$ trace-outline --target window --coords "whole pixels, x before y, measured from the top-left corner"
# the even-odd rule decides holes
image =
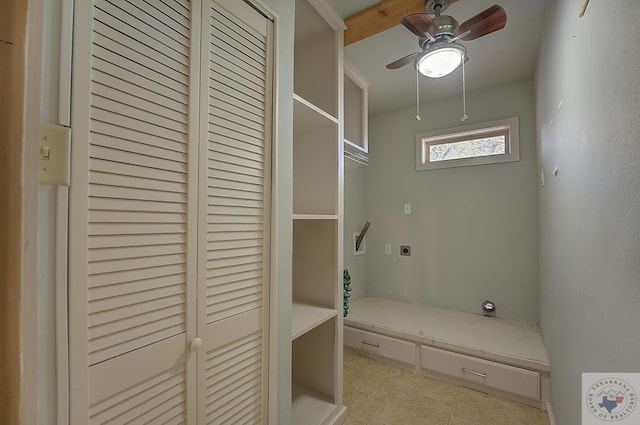
[[[475,165],[489,164],[519,160],[519,119],[517,117],[503,120],[426,133],[421,133],[416,136],[416,171],[424,170]]]

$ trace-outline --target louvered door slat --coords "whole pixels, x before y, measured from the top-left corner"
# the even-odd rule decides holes
[[[72,257],[72,306],[84,301],[83,307],[72,310],[73,338],[84,336],[83,343],[74,338],[76,363],[86,365],[87,378],[77,380],[89,386],[72,397],[73,423],[112,424],[186,422],[189,408],[186,398],[187,377],[195,367],[184,354],[188,329],[195,331],[194,302],[189,305],[188,296],[195,286],[195,263],[189,261],[198,245],[189,242],[189,233],[195,234],[195,201],[188,195],[195,190],[196,175],[191,163],[197,155],[197,132],[190,127],[198,96],[193,97],[192,64],[199,64],[192,56],[191,2],[187,0],[122,2],[113,0],[95,0],[76,3],[78,25],[74,50],[74,119],[79,133],[74,145],[74,173],[71,198],[72,210],[77,211],[71,238],[73,247],[80,255]],[[88,400],[82,416],[82,399]]]
[[[231,266],[225,267],[212,267],[209,271],[209,276],[208,280],[211,281],[213,286],[220,283],[220,282],[217,278],[228,275],[238,273],[254,271],[254,270],[261,271],[263,266],[259,263],[250,263],[248,264],[239,264]]]
[[[128,306],[115,310],[107,310],[103,312],[94,312],[89,323],[90,327],[118,323],[125,323],[128,318],[144,314],[145,313],[165,309],[165,315],[172,314],[174,307],[184,304],[184,297],[180,295],[176,296],[168,297],[146,301],[138,305]]]
[[[228,282],[224,282],[220,279],[208,279],[209,287],[206,296],[209,298],[217,298],[218,302],[226,297],[232,297],[237,294],[232,293],[236,291],[238,296],[244,293],[246,295],[256,294],[262,290],[262,280],[261,276],[242,279],[234,277],[230,277]]]
[[[213,152],[234,156],[257,162],[264,162],[264,153],[261,149],[256,151],[247,149],[250,145],[241,144],[236,141],[235,143],[217,136],[217,141],[216,145],[212,146],[211,145],[210,156],[212,151]]]
[[[168,149],[166,147],[155,145],[150,145],[116,137],[112,134],[104,133],[95,133],[93,143],[96,146],[100,146],[106,148],[110,148],[137,154],[145,155],[177,162],[186,162],[186,153],[180,150]]]
[[[214,37],[211,47],[213,55],[219,55],[225,63],[230,64],[236,63],[243,68],[256,77],[264,81],[266,80],[266,73],[263,65],[265,61],[264,55],[257,51],[264,48],[264,44],[257,42],[250,42],[246,40],[242,40],[233,29],[222,26],[217,21],[214,25],[212,33]]]
[[[162,288],[168,286],[178,285],[184,283],[184,274],[175,274],[147,280],[141,280],[130,282],[119,283],[93,288],[89,291],[88,296],[89,301],[99,300],[118,296],[124,292],[128,292],[133,293],[138,292],[142,292],[156,288]]]
[[[132,9],[130,13],[136,15],[141,13],[151,18],[149,21],[151,25],[156,26],[160,32],[178,41],[185,46],[189,47],[190,29],[189,17],[176,20],[176,15],[171,13],[168,14],[162,3],[151,0],[146,0],[142,2],[134,2],[133,4],[137,9]],[[153,7],[144,7],[145,3],[153,5]],[[125,7],[118,4],[121,8]]]
[[[186,121],[187,117],[183,115],[183,110],[184,104],[178,102],[170,97],[139,87],[131,82],[95,69],[92,75],[93,88],[97,94],[101,94],[105,91],[101,86],[112,88],[119,92],[112,95],[117,96],[121,96],[124,94],[144,101],[146,105],[150,104],[155,108],[162,111],[166,116],[178,119],[183,116]]]
[[[229,75],[229,71],[224,69],[218,64],[215,63],[211,65],[217,69],[228,75],[225,75],[219,72],[211,73],[211,78],[210,84],[214,87],[219,84],[218,90],[227,92],[232,96],[247,102],[251,105],[258,107],[264,104],[265,99],[259,86],[247,87],[247,81],[241,78],[234,77],[233,75]]]
[[[129,116],[120,114],[118,108],[114,111],[100,107],[100,105],[92,105],[96,107],[92,111],[92,118],[97,121],[104,123],[110,123],[126,129],[138,131],[137,138],[145,142],[151,142],[146,140],[146,135],[149,134],[152,136],[163,138],[176,142],[185,142],[185,133],[177,130],[181,130],[179,128],[173,129],[154,125],[145,121],[133,119]]]
[[[120,417],[119,423],[123,423],[121,412],[126,412],[141,405],[148,410],[150,406],[162,407],[162,402],[156,396],[169,392],[184,383],[184,368],[164,371],[144,382],[110,398],[92,406],[89,413],[93,423],[112,423]],[[179,394],[169,399],[180,402],[181,398]],[[184,414],[184,404],[181,409]]]
[[[137,153],[124,151],[116,149],[107,148],[97,145],[90,146],[90,156],[94,159],[114,162],[116,167],[120,164],[125,164],[134,165],[139,168],[143,168],[139,172],[147,171],[142,167],[150,168],[154,170],[169,171],[180,173],[187,173],[187,168],[183,161],[173,161],[169,159],[159,158]],[[187,179],[184,177],[178,181],[185,183]],[[162,177],[162,173],[157,173],[160,180]]]
[[[257,64],[264,64],[266,59],[266,44],[264,35],[252,30],[248,25],[243,25],[222,13],[222,11],[214,9],[212,13],[212,33],[216,36],[220,35],[218,32],[223,33],[234,41],[228,43],[232,45],[239,44],[243,48],[239,51],[244,54],[253,54],[261,59],[256,60]]]
[[[153,41],[145,40],[146,44],[137,39],[123,33],[132,29],[128,26],[122,25],[122,21],[103,13],[97,13],[94,25],[95,37],[94,42],[103,48],[111,50],[116,54],[125,57],[129,60],[148,69],[152,69],[164,76],[184,85],[188,85],[188,63],[185,64],[184,52],[166,52],[169,48]]]
[[[227,87],[221,86],[223,87],[216,87],[212,92],[212,97],[216,98],[220,102],[230,106],[238,111],[243,111],[247,113],[259,116],[264,113],[264,109],[260,103],[255,100],[252,102],[250,97],[242,94],[232,93],[234,92],[229,93],[230,89]]]
[[[165,212],[186,214],[186,205],[180,204],[149,201],[126,200],[120,199],[116,201],[108,199],[98,198],[92,198],[89,204],[89,210],[99,210],[139,212],[156,212],[160,213]]]
[[[206,109],[201,112],[201,118],[208,126],[208,143],[201,153],[206,156],[206,165],[200,180],[206,187],[206,211],[200,211],[204,232],[200,233],[199,246],[205,250],[201,263],[206,286],[202,305],[205,313],[209,340],[205,362],[206,368],[203,403],[205,407],[203,422],[210,424],[263,424],[265,377],[265,364],[263,354],[265,338],[262,322],[265,312],[268,262],[270,175],[269,163],[270,145],[269,124],[271,105],[267,103],[270,98],[270,77],[267,22],[261,17],[263,27],[254,28],[248,22],[258,21],[254,19],[239,19],[233,14],[242,9],[253,16],[258,14],[245,4],[226,0],[211,1],[208,24],[202,25],[210,31],[208,49],[203,48],[203,75],[208,75],[207,98],[201,103]]]
[[[261,82],[257,78],[253,77],[242,71],[238,65],[228,63],[221,60],[218,62],[212,62],[210,71],[217,75],[225,75],[221,80],[229,85],[238,84],[242,91],[255,98],[260,101],[264,101],[264,87]],[[211,54],[216,55],[215,51]]]
[[[210,132],[215,133],[215,128],[218,127],[223,134],[229,134],[239,137],[245,138],[249,142],[260,145],[260,141],[264,135],[261,131],[240,125],[233,121],[219,116],[213,115],[210,120]]]
[[[206,262],[207,271],[209,276],[215,276],[216,270],[223,272],[227,270],[221,270],[230,268],[243,266],[244,267],[254,267],[258,266],[262,267],[261,261],[262,257],[261,255],[253,255],[255,256],[235,257],[231,257],[219,259],[211,259]]]
[[[71,400],[72,424],[256,424],[265,422],[266,361],[263,354],[267,336],[263,325],[268,287],[271,125],[271,47],[269,21],[248,4],[231,0],[147,0],[133,1],[93,0],[76,3],[77,39],[74,43],[74,161],[71,199],[73,215],[71,277],[72,378],[76,378]],[[198,336],[205,340],[205,351],[187,355],[188,339]],[[199,397],[197,405],[188,395]]]
[[[209,201],[216,205],[224,206],[222,205],[230,206],[261,208],[263,205],[262,201],[258,200],[248,199],[228,198],[212,196],[209,199]]]
[[[102,22],[117,28],[126,23],[126,28],[122,29],[123,33],[158,51],[163,51],[165,46],[180,54],[174,57],[187,67],[189,63],[189,47],[188,36],[180,36],[174,31],[165,31],[169,28],[165,25],[162,31],[156,28],[158,21],[154,20],[145,20],[143,15],[148,15],[148,12],[139,9],[133,4],[126,2],[115,2],[100,0],[96,0],[96,7],[103,11],[105,15],[110,15],[111,20]],[[137,16],[142,15],[142,18]]]
[[[226,45],[223,44],[214,46],[212,53],[216,58],[217,63],[222,67],[234,73],[238,73],[241,78],[259,87],[264,87],[266,83],[266,74],[261,70],[255,68],[256,64],[246,59],[238,50],[243,48],[239,46],[235,49],[228,49]]]
[[[139,97],[144,93],[137,93],[135,86],[130,85],[131,91],[123,91],[124,87],[119,85],[123,83],[116,83],[108,76],[101,74],[106,82],[112,83],[111,85],[103,83],[95,78],[92,87],[92,93],[97,96],[107,98],[124,105],[129,105],[138,110],[147,111],[162,118],[185,125],[188,123],[188,116],[179,110],[168,107],[172,102],[176,106],[170,99],[162,98],[157,95],[152,99]]]
[[[107,111],[117,111],[117,113],[138,122],[144,123],[149,127],[161,132],[165,129],[174,134],[176,131],[185,135],[188,126],[184,123],[170,120],[156,114],[149,110],[143,110],[127,104],[118,102],[106,97],[93,95],[91,100],[92,104],[95,108]],[[115,97],[113,94],[111,97]]]
[[[262,283],[260,269],[249,271],[249,272],[229,274],[218,277],[210,277],[208,280],[210,283],[207,290],[207,296],[213,295],[219,292],[220,293],[226,292],[231,285],[236,285],[233,287],[243,288],[257,285]]]
[[[263,231],[248,230],[244,231],[233,231],[219,232],[207,234],[207,242],[224,241],[254,240],[262,238],[264,235]]]
[[[113,125],[107,122],[102,122],[94,119],[92,130],[97,137],[107,140],[112,139],[127,141],[135,143],[140,143],[140,132],[136,129],[130,129],[119,126]],[[165,138],[153,136],[147,133],[144,136],[144,142],[158,149],[163,149],[183,153],[187,153],[187,146],[180,140],[176,141]]]
[[[258,177],[249,175],[234,173],[230,171],[224,171],[215,169],[210,171],[210,179],[217,181],[225,181],[232,182],[247,183],[259,187],[263,185],[264,181],[263,177]],[[259,203],[252,205],[258,208],[263,206]],[[242,206],[236,203],[237,204],[230,204],[236,206]],[[220,204],[224,206],[224,203]],[[218,202],[217,200],[214,202]]]
[[[229,180],[215,180],[215,186],[210,186],[207,192],[211,196],[220,196],[227,193],[229,197],[236,197],[250,199],[263,199],[263,188],[264,190],[263,184],[247,183]]]
[[[260,423],[261,391],[263,368],[263,338],[261,326],[261,314],[255,310],[240,315],[236,317],[223,319],[209,326],[207,334],[211,342],[207,351],[206,388],[207,395],[205,401],[207,408],[207,423],[220,424],[236,423],[236,418],[245,417],[252,417],[257,413],[256,419],[247,423]],[[247,416],[247,411],[253,413]]]
[[[238,174],[262,178],[264,175],[264,163],[259,161],[255,161],[221,153],[211,153],[212,160],[209,165],[211,170],[217,170],[234,174]]]
[[[102,159],[90,159],[89,161],[92,171],[97,172],[106,172],[112,174],[143,177],[154,180],[183,183],[185,182],[184,173],[178,171],[158,170],[157,168],[147,167],[141,167],[137,165],[128,164],[115,162]]]
[[[184,319],[184,315],[181,314],[162,318],[139,326],[126,329],[126,331],[120,332],[116,335],[111,334],[100,336],[90,337],[94,352],[90,355],[100,359],[100,355],[95,353],[103,353],[110,350],[112,352],[116,346],[121,344],[126,345],[131,342],[146,338],[168,330],[177,330],[173,335],[177,335],[180,331],[180,326]],[[104,353],[102,356],[105,357]]]
[[[155,233],[153,234],[181,233],[185,232],[184,224],[178,223],[148,223],[140,224],[118,223],[91,223],[89,227],[89,235],[107,235],[146,234]]]
[[[186,218],[184,214],[167,213],[154,211],[136,212],[123,211],[103,210],[95,210],[93,209],[89,211],[89,222],[96,222],[121,223],[183,223]]]
[[[239,108],[244,108],[248,111],[259,114],[264,112],[264,103],[254,97],[249,93],[239,92],[238,89],[240,86],[232,81],[221,77],[217,75],[211,75],[210,79],[210,83],[213,87],[212,92],[212,97],[221,99],[221,101],[233,103],[237,99]]]
[[[103,45],[96,43],[93,47],[93,52],[95,63],[102,72],[123,78],[131,77],[130,81],[140,84],[143,87],[147,87],[153,91],[159,93],[165,93],[170,97],[178,101],[188,95],[188,90],[183,83],[181,84],[175,80],[162,74],[153,68],[153,64],[148,61],[144,64],[140,64],[109,49],[112,43],[109,39],[101,36],[99,37]]]
[[[216,126],[209,126],[209,132],[217,137],[220,136],[226,140],[237,140],[244,144],[253,145],[257,147],[261,147],[262,143],[259,135],[257,137],[253,135],[240,131],[240,128],[235,127],[230,125],[225,126],[223,122],[218,122]]]
[[[113,235],[93,236],[88,246],[89,249],[100,248],[127,247],[131,247],[157,245],[183,243],[187,242],[184,234],[161,235],[153,234],[151,235]]]
[[[186,85],[188,84],[187,78],[189,66],[184,54],[189,52],[184,49],[179,52],[174,51],[169,47],[149,38],[139,34],[135,37],[126,33],[132,30],[130,26],[125,24],[118,18],[96,9],[94,28],[95,35],[94,40],[96,44],[145,67],[152,69],[156,66],[156,71],[169,78]]]
[[[149,78],[148,72],[140,72],[144,69],[139,67],[131,70],[127,65],[131,66],[133,64],[128,64],[116,55],[110,54],[109,51],[99,46],[94,46],[94,56],[93,61],[100,74],[104,74],[112,77],[116,80],[128,81],[141,89],[167,98],[178,104],[182,104],[186,106],[188,102],[188,94],[183,91],[181,87],[172,87],[171,85],[163,84],[166,80],[158,81]],[[102,58],[101,54],[106,56]]]
[[[248,113],[240,108],[234,108],[233,105],[228,105],[222,102],[218,102],[218,107],[216,110],[216,115],[221,118],[234,122],[238,122],[242,125],[260,132],[264,131],[264,116]]]
[[[134,188],[179,193],[184,193],[186,189],[186,185],[183,183],[168,182],[164,180],[146,178],[142,178],[135,176],[130,176],[110,173],[96,172],[92,171],[89,177],[89,181],[93,184],[107,186],[126,188]]]

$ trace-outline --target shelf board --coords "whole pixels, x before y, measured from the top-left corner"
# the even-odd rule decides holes
[[[336,220],[338,219],[338,215],[334,214],[293,214],[292,218],[295,220]]]
[[[292,423],[298,425],[315,425],[323,423],[331,416],[335,414],[338,407],[330,398],[307,388],[294,382],[292,390]]]
[[[343,140],[345,145],[345,149],[351,148],[365,154],[368,154],[368,150],[361,146],[361,145],[344,138]]]
[[[330,126],[337,126],[338,122],[337,118],[331,115],[300,96],[293,94],[294,104],[294,126],[295,130],[309,131],[327,127]]]
[[[329,320],[337,315],[337,310],[328,308],[294,302],[292,306],[292,340],[297,338],[302,335]]]

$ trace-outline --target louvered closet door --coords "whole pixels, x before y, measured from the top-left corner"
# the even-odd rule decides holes
[[[199,232],[202,251],[199,272],[204,278],[205,293],[198,304],[206,327],[205,349],[200,361],[203,369],[199,407],[199,423],[220,424],[266,424],[267,345],[268,335],[269,219],[271,111],[271,22],[244,2],[236,0],[216,1],[203,4],[203,17],[202,75],[203,96],[201,100],[201,123],[207,123],[201,136],[206,142],[201,151],[201,184],[206,187],[206,197],[201,203],[200,224],[207,232]]]
[[[70,234],[70,401],[72,424],[168,424],[195,423],[195,359],[187,351],[188,341],[195,336],[196,325],[197,173],[197,85],[199,81],[199,62],[193,63],[192,40],[200,37],[200,4],[184,0],[83,0],[75,3],[72,120],[73,138]]]

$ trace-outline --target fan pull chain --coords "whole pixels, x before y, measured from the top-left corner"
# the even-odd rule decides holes
[[[463,104],[463,115],[461,119],[461,121],[465,121],[469,118],[468,117],[466,113],[466,89],[465,68],[465,59],[463,56],[462,63],[462,72]]]
[[[416,120],[419,121],[421,120],[419,109],[420,104],[419,103],[419,72],[417,66],[416,69]]]

